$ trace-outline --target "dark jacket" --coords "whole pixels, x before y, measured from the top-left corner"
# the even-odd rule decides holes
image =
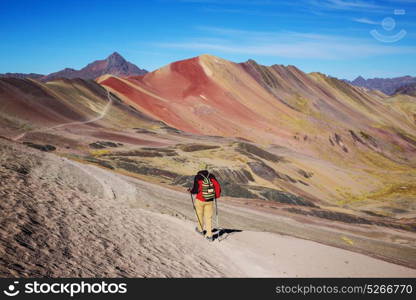
[[[219,183],[216,179],[214,175],[210,173],[206,170],[200,170],[194,178],[194,183],[192,188],[190,192],[197,195],[196,198],[201,201],[206,201],[203,196],[202,193],[202,183],[204,178],[202,175],[209,178],[213,184],[215,191],[215,198],[219,198],[221,194],[221,188]]]

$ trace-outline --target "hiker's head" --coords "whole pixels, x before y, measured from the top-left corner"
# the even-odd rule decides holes
[[[202,162],[199,164],[199,170],[207,170],[208,169],[208,165],[206,163]]]

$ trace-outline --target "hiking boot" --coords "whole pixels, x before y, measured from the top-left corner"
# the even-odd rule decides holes
[[[214,241],[214,237],[213,236],[209,237],[207,236],[206,238],[208,241],[213,242]]]
[[[203,235],[204,237],[204,231],[200,232],[202,231],[199,231],[197,227],[195,227],[195,231],[199,234]]]

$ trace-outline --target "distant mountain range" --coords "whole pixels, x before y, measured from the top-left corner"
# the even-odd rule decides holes
[[[395,94],[404,94],[414,96],[416,96],[416,83],[411,83],[413,84],[408,84],[403,86],[399,88],[395,91]]]
[[[119,53],[114,52],[105,59],[101,60],[97,60],[89,64],[80,70],[76,70],[71,68],[66,68],[57,72],[51,73],[46,75],[33,73],[8,73],[0,74],[0,77],[29,78],[39,80],[45,82],[60,78],[64,78],[71,79],[75,78],[88,79],[96,79],[103,75],[107,74],[122,77],[140,75],[144,75],[148,73],[146,69],[141,69],[132,63],[127,61]],[[378,90],[388,95],[393,95],[397,92],[404,93],[412,92],[414,95],[414,91],[411,86],[412,84],[416,84],[416,77],[406,76],[391,78],[373,78],[365,79],[361,76],[359,76],[351,81],[343,79],[343,81],[355,86],[362,87],[372,90]],[[404,88],[409,85],[409,87]]]
[[[359,76],[352,81],[344,80],[347,82],[355,86],[364,87],[373,90],[378,90],[388,95],[392,95],[396,93],[396,90],[400,89],[400,88],[409,84],[416,83],[416,77],[409,76],[405,76],[392,78],[377,78],[365,79],[361,76]]]
[[[46,76],[42,74],[30,73],[3,73],[5,74],[0,74],[0,78],[5,77],[21,78],[25,78],[38,79],[43,77]]]
[[[0,74],[0,77],[30,78],[39,80],[44,82],[60,78],[65,78],[70,79],[74,78],[89,79],[95,79],[102,75],[107,74],[124,77],[126,76],[143,75],[149,72],[148,71],[140,68],[124,59],[119,53],[115,52],[103,60],[98,60],[91,63],[79,70],[68,68],[63,69],[63,70],[46,75],[31,73],[27,74],[21,73],[10,73]]]

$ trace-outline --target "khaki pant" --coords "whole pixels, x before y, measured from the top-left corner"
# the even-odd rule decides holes
[[[198,226],[198,230],[202,232],[203,230],[202,226],[201,225],[205,227],[207,237],[212,237],[212,224],[213,208],[214,206],[213,201],[206,202],[195,199],[195,206],[197,215],[199,220],[197,226]]]

